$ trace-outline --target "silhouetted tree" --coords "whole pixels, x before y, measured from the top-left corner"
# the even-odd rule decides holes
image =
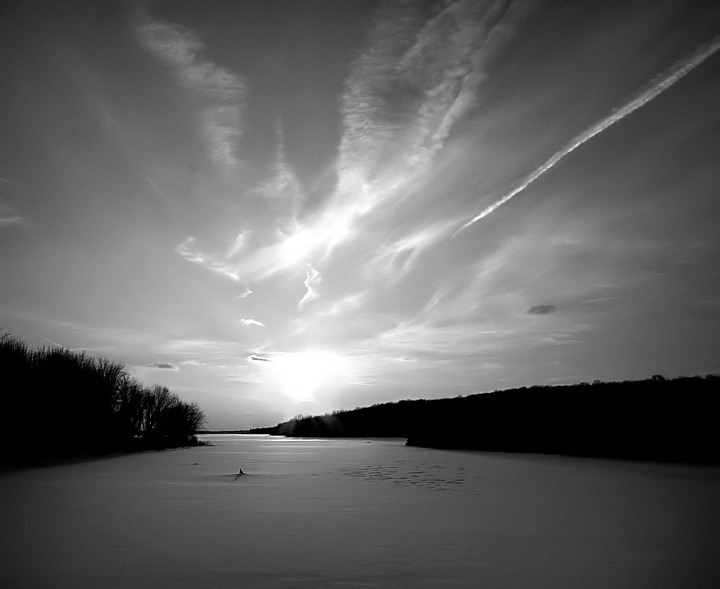
[[[196,404],[183,402],[166,388],[161,386],[143,387],[128,375],[120,364],[57,347],[33,349],[8,334],[1,334],[0,339],[0,366],[5,384],[2,390],[2,402],[7,419],[6,430],[10,442],[0,449],[0,465],[31,463],[58,457],[82,454],[101,454],[111,451],[183,445],[196,442],[195,434],[204,421],[204,414]]]

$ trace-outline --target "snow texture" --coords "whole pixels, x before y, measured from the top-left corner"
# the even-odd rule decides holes
[[[131,455],[0,474],[0,587],[104,588],[367,587],[599,588],[720,587],[720,468],[544,456],[444,451],[404,446],[404,440],[316,440],[213,434],[212,446]]]

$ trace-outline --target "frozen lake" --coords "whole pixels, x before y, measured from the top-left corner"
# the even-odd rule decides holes
[[[205,435],[214,446],[124,456],[33,470],[0,473],[0,587],[152,587],[183,588],[289,587],[436,587],[603,588],[720,587],[720,472],[718,468],[543,456],[457,452],[404,447],[404,440],[302,440],[259,436]],[[247,475],[234,477],[240,467]]]

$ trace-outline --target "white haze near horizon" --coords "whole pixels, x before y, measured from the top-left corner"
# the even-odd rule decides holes
[[[5,1],[0,27],[0,328],[31,344],[82,349],[118,362],[146,385],[160,384],[205,409],[210,430],[271,426],[298,413],[315,414],[407,398],[451,396],[519,386],[704,374],[720,371],[716,326],[720,324],[720,165],[720,11],[715,0],[628,1],[460,0],[417,2],[361,0],[159,0],[118,2],[87,0]]]
[[[18,589],[44,587],[81,589],[130,588],[215,589],[245,587],[448,587],[590,589],[714,589],[720,585],[720,469],[712,467],[513,454],[447,451],[407,447],[402,440],[352,439],[318,440],[229,435],[204,436],[213,446],[129,455],[87,462],[0,473],[0,586]]]

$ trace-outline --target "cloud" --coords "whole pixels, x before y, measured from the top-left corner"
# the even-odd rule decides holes
[[[503,46],[521,15],[510,2],[500,1],[489,4],[463,0],[438,10],[416,2],[383,6],[369,26],[364,48],[352,63],[341,98],[341,135],[335,167],[338,183],[322,205],[304,217],[298,218],[306,194],[285,155],[281,126],[278,130],[278,149],[273,174],[248,192],[262,196],[262,205],[276,213],[274,235],[270,236],[261,227],[253,226],[252,243],[246,230],[229,239],[224,250],[206,251],[193,236],[176,246],[177,253],[186,259],[237,282],[252,283],[284,273],[296,274],[304,265],[307,269],[304,282],[305,292],[297,306],[301,310],[319,297],[323,276],[316,268],[333,268],[329,256],[360,235],[368,246],[357,268],[375,281],[382,271],[400,279],[413,269],[420,255],[449,237],[463,218],[413,223],[413,210],[391,209],[392,214],[400,216],[400,227],[409,225],[413,228],[378,243],[371,242],[381,229],[364,230],[375,220],[368,217],[411,197],[433,175],[434,156],[444,147],[452,129],[475,106],[488,60]],[[172,61],[186,65],[198,59],[199,41],[193,37],[167,33],[174,40]],[[343,305],[336,305],[329,312],[341,312]]]
[[[233,267],[233,265],[228,263],[226,259],[221,258],[217,258],[209,254],[204,253],[196,246],[196,237],[188,237],[185,241],[175,247],[175,251],[188,261],[198,264],[212,271],[216,272],[229,278],[236,282],[240,280],[240,276]],[[244,294],[240,296],[248,296]]]
[[[7,204],[2,203],[0,206],[0,227],[18,226],[26,224],[27,222],[21,215],[19,210]]]
[[[479,88],[485,78],[483,70],[486,61],[503,41],[501,31],[508,31],[516,14],[507,19],[509,2],[495,2],[489,8],[484,4],[469,0],[457,2],[431,15],[418,2],[387,6],[379,11],[368,34],[369,44],[365,51],[358,56],[346,81],[342,109],[344,127],[338,163],[339,181],[338,197],[350,199],[358,212],[365,213],[387,198],[400,199],[408,194],[404,191],[413,180],[427,171],[435,153],[444,146],[452,126],[474,106]]]
[[[15,226],[24,224],[24,219],[18,215],[12,216],[0,216],[0,227],[4,227]]]
[[[240,128],[241,119],[239,105],[221,105],[206,108],[200,116],[201,133],[206,142],[211,159],[222,164],[236,164],[235,152],[237,143],[241,135]]]
[[[465,223],[454,233],[453,237],[491,213],[528,187],[532,183],[553,167],[566,156],[586,142],[651,101],[680,80],[710,57],[720,50],[720,33],[701,46],[692,54],[684,59],[677,62],[667,70],[660,75],[659,81],[653,81],[648,89],[643,90],[633,99],[576,137],[544,163],[520,182],[518,186]]]
[[[179,370],[178,366],[172,363],[155,363],[151,364],[151,368],[152,367],[160,369],[171,370],[175,371]]]
[[[197,244],[197,238],[191,235],[175,247],[175,251],[186,260],[199,265],[211,271],[222,275],[236,282],[245,279],[263,279],[273,275],[280,271],[295,265],[295,257],[303,253],[302,248],[293,248],[293,244],[284,242],[259,248],[236,260],[244,247],[244,240],[236,238],[223,254],[217,255],[203,251]],[[254,292],[245,286],[245,291],[235,297],[244,298]]]
[[[204,366],[205,364],[206,363],[194,360],[187,360],[180,363],[185,366]]]
[[[449,235],[452,230],[456,225],[457,219],[449,219],[428,224],[420,229],[395,241],[383,247],[372,261],[373,266],[379,265],[396,277],[401,277],[410,271],[417,258],[421,253]]]
[[[214,340],[195,338],[189,339],[172,339],[159,342],[152,345],[152,350],[157,353],[171,355],[175,356],[180,355],[201,355],[206,359],[213,357],[217,358],[228,356],[231,352],[233,343],[225,340]]]
[[[244,291],[238,295],[234,297],[236,300],[246,298],[253,293],[253,291],[246,287]]]
[[[238,238],[222,255],[214,255],[201,250],[197,244],[197,238],[192,236],[176,246],[175,251],[188,261],[198,264],[209,270],[220,274],[237,282],[241,280],[263,280],[286,271],[296,272],[298,264],[307,264],[318,249],[323,239],[333,229],[314,224],[303,227],[297,225],[293,231],[286,233],[277,230],[277,239],[274,243],[247,251],[245,255],[239,256],[244,250],[244,244],[237,249]],[[253,292],[246,287],[245,292],[240,294],[237,299],[247,296]]]
[[[73,350],[63,345],[44,336],[41,336],[42,338],[43,339],[53,346],[56,347],[71,351],[76,351],[78,350]]]
[[[308,264],[307,267],[306,277],[304,284],[307,290],[305,294],[298,305],[298,309],[302,309],[308,302],[318,299],[320,295],[317,288],[322,281],[322,276],[320,272],[315,269],[312,265]]]
[[[250,319],[242,318],[241,321],[244,326],[263,326],[265,325],[261,322],[253,319]]]
[[[245,79],[202,57],[204,45],[195,33],[177,24],[159,21],[142,12],[138,16],[135,30],[142,45],[171,69],[179,83],[195,94],[203,103],[198,119],[201,135],[204,139],[210,156],[217,164],[236,164],[235,150],[241,133],[241,112],[247,85]]]
[[[285,198],[295,202],[301,200],[302,196],[302,189],[299,180],[293,171],[285,161],[279,161],[274,164],[273,169],[274,174],[267,180],[254,187],[253,192],[269,199],[278,199]]]
[[[260,281],[284,272],[296,272],[299,266],[327,261],[336,249],[363,234],[358,224],[381,205],[398,203],[413,193],[431,174],[434,155],[444,146],[452,127],[474,106],[483,79],[485,63],[504,42],[519,17],[508,2],[500,1],[487,5],[469,0],[462,0],[440,10],[417,3],[386,5],[379,10],[368,28],[365,48],[352,63],[341,98],[342,131],[335,168],[338,182],[322,207],[301,220],[298,215],[306,196],[297,177],[285,157],[281,126],[278,130],[278,151],[273,175],[249,190],[284,208],[272,242],[251,250],[244,235],[236,237],[223,254],[200,251],[192,236],[176,248],[180,256],[234,280]],[[420,253],[445,238],[462,220],[458,218],[430,224],[380,249],[376,260],[400,275],[409,271]],[[186,68],[197,59],[200,43],[188,33],[168,32],[161,26],[159,30],[174,42],[161,50],[170,54],[172,61]],[[318,297],[319,272],[313,268],[305,279],[306,292],[299,304],[299,309]],[[263,234],[255,227],[257,241]]]
[[[341,315],[350,312],[355,311],[364,305],[368,300],[370,296],[370,290],[365,290],[363,291],[348,295],[328,305],[325,310],[321,311],[318,315],[323,316]]]
[[[377,12],[367,31],[365,48],[352,63],[341,98],[342,131],[335,168],[338,183],[322,209],[309,219],[297,220],[297,214],[304,195],[297,178],[285,160],[281,140],[274,177],[256,187],[255,191],[268,198],[284,198],[292,202],[292,228],[278,231],[278,242],[259,251],[237,271],[261,279],[311,261],[319,254],[324,262],[339,246],[362,234],[356,224],[383,204],[397,204],[418,190],[421,182],[430,177],[434,156],[443,148],[452,128],[476,103],[478,91],[485,78],[485,64],[507,40],[522,11],[504,0],[487,5],[470,0],[462,0],[440,10],[417,3],[387,4]],[[402,258],[402,268],[407,271],[425,245],[407,242],[394,244],[402,251],[394,254],[390,245],[379,255],[392,263]],[[455,219],[444,233],[457,226],[461,219]],[[427,237],[427,247],[440,239]]]
[[[300,181],[295,172],[289,164],[286,158],[284,142],[284,136],[282,123],[278,123],[277,135],[278,141],[276,160],[273,165],[271,177],[257,185],[251,192],[270,200],[284,200],[290,203],[292,221],[296,222],[300,205],[306,198]]]
[[[225,254],[225,259],[230,259],[236,256],[243,250],[247,243],[248,236],[247,232],[240,232],[237,236],[234,241],[231,245],[227,250]]]
[[[543,315],[553,313],[557,311],[557,307],[553,305],[548,305],[538,305],[530,307],[526,312],[528,314],[539,315]]]

